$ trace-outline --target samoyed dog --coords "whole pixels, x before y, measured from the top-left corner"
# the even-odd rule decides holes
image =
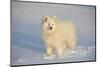
[[[46,16],[43,18],[42,25],[42,31],[43,35],[42,33],[43,37],[43,40],[46,47],[46,56],[50,56],[54,54],[55,54],[59,57],[63,57],[66,50],[74,51],[73,50],[75,49],[76,45],[76,40],[77,42],[76,35],[76,30],[74,25],[73,22],[69,21],[62,21],[58,20],[56,16]]]

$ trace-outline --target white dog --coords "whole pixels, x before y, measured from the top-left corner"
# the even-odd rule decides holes
[[[59,57],[63,57],[65,50],[70,49],[71,50],[75,49],[76,45],[76,30],[74,24],[70,21],[65,21],[67,22],[63,21],[59,21],[56,17],[57,16],[46,16],[43,18],[42,25],[43,39],[44,42],[46,46],[46,54],[47,56],[51,56],[52,54],[57,53],[57,54]]]

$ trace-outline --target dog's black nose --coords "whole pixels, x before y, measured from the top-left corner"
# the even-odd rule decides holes
[[[52,30],[52,27],[50,27],[50,30]]]

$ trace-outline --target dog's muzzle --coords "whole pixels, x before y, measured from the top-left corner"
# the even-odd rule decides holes
[[[50,30],[52,30],[52,27],[50,27]]]
[[[52,29],[51,25],[50,27],[48,27],[49,30],[53,30]]]

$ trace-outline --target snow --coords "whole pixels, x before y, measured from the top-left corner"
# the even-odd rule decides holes
[[[37,64],[52,63],[66,62],[70,62],[85,61],[91,61],[95,60],[95,46],[86,47],[78,46],[75,51],[69,52],[66,51],[66,52],[63,58],[60,58],[54,55],[53,56],[48,58],[49,57],[45,57],[44,59],[44,53],[46,52],[40,52],[33,49],[22,48],[21,46],[21,48],[16,46],[13,46],[13,50],[12,48],[13,52],[12,53],[13,55],[12,60],[12,64],[15,65],[20,65],[33,64]]]

